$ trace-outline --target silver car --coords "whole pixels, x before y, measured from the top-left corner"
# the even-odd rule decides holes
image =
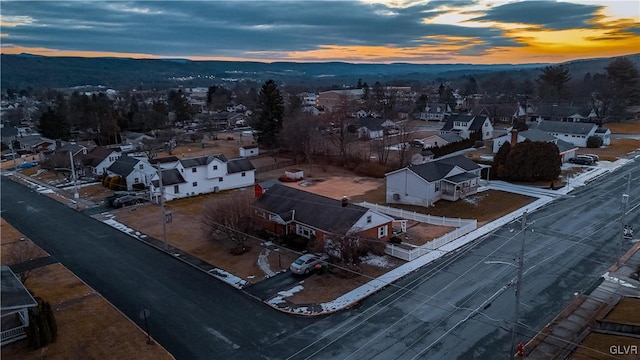
[[[315,269],[316,265],[324,263],[328,257],[325,255],[305,254],[297,259],[290,265],[290,269],[292,273],[299,274],[308,274]]]

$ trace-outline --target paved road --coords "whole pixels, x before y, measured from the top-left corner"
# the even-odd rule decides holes
[[[2,216],[10,223],[99,292],[140,326],[139,312],[145,308],[150,310],[149,324],[151,335],[178,359],[256,359],[267,358],[261,350],[282,336],[317,320],[289,316],[272,309],[206,274],[170,256],[151,248],[112,228],[49,198],[20,185],[2,176],[1,181]],[[300,343],[291,342],[291,346],[300,347],[307,343],[305,339]],[[146,339],[141,336],[141,347]]]
[[[532,223],[524,235],[520,232],[520,222],[513,222],[463,249],[424,268],[366,300],[345,319],[328,318],[301,331],[298,336],[313,339],[306,347],[290,352],[290,359],[484,359],[507,358],[511,343],[510,331],[514,319],[515,305],[514,286],[509,285],[516,277],[516,267],[512,265],[524,237],[525,255],[523,285],[521,295],[520,320],[523,325],[516,340],[524,342],[547,323],[580,293],[588,290],[615,260],[619,254],[620,234],[621,195],[626,187],[626,172],[624,168],[595,181],[590,185],[529,215],[526,223]],[[640,228],[640,188],[634,185],[640,182],[640,163],[625,167],[633,169],[631,193],[626,221]],[[625,250],[633,245],[627,240],[623,246]]]

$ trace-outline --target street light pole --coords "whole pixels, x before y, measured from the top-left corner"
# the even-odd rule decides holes
[[[618,251],[617,262],[618,266],[621,265],[621,261],[623,245],[625,237],[625,232],[624,234],[625,226],[625,217],[627,209],[628,202],[630,190],[631,172],[629,172],[626,192],[622,194],[622,211],[620,220],[621,224],[620,237],[620,241]]]
[[[518,261],[518,270],[516,283],[515,296],[516,300],[515,307],[515,319],[514,323],[512,327],[511,348],[511,352],[510,359],[516,359],[516,338],[519,328],[519,314],[520,300],[521,286],[523,271],[523,266],[524,250],[526,234],[526,224],[527,212],[525,211],[522,216],[521,224],[522,238],[520,251]]]
[[[164,200],[164,191],[162,175],[162,169],[158,160],[157,165],[159,178],[160,196],[160,202],[162,219],[163,229],[163,240],[164,250],[166,251],[168,250],[167,235],[166,223],[167,223]]]
[[[72,176],[74,185],[74,198],[77,200],[79,197],[78,189],[77,184],[77,176],[76,176],[74,163],[72,151],[70,149],[69,153],[70,161],[70,167],[72,172]]]

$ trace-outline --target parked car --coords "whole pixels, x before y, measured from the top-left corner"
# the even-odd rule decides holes
[[[572,163],[580,165],[593,165],[595,164],[594,160],[588,157],[583,157],[577,156],[573,158],[568,159],[570,163]]]
[[[19,165],[18,166],[19,169],[28,169],[37,166],[37,163],[33,162],[25,162]]]
[[[113,206],[119,208],[136,204],[139,204],[145,201],[145,199],[139,196],[129,195],[124,195],[113,200]]]
[[[587,157],[591,158],[594,162],[598,162],[599,160],[599,156],[596,154],[585,154],[581,155],[578,155],[578,157]]]
[[[328,259],[328,255],[305,254],[296,259],[290,266],[291,273],[300,274],[308,274],[315,269],[316,265],[321,264]]]

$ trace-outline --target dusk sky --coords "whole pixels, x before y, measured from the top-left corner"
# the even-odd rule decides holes
[[[2,0],[0,11],[2,54],[27,53],[56,56],[111,56],[141,58],[186,58],[194,60],[249,60],[269,62],[276,61],[340,61],[364,63],[410,62],[415,63],[513,63],[558,62],[584,58],[607,57],[640,53],[640,0],[593,1],[589,0],[545,1],[474,0],[424,1],[419,0],[309,1],[84,1],[18,1]]]

